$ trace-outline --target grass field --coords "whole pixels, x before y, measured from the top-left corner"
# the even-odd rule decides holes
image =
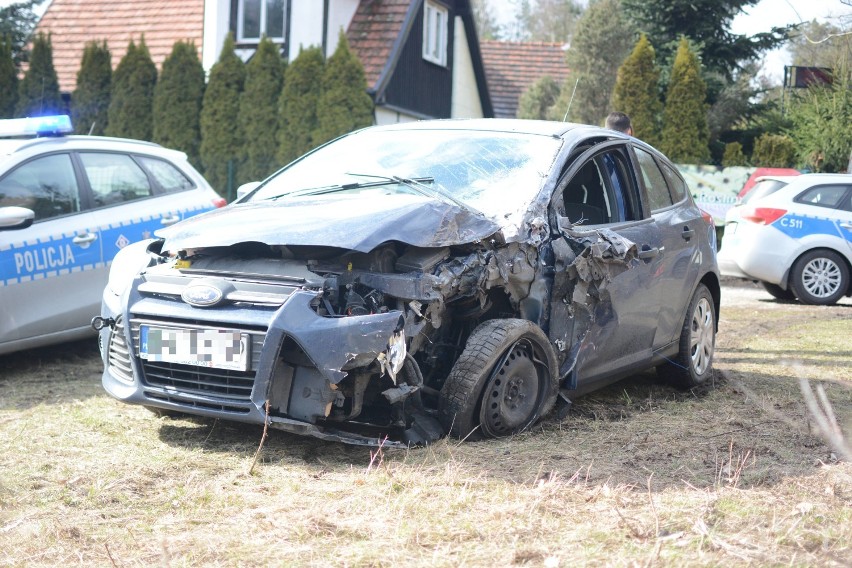
[[[93,344],[82,343],[0,357],[0,565],[19,566],[568,566],[847,566],[852,565],[852,464],[843,461],[814,433],[798,386],[800,376],[823,385],[846,432],[852,432],[852,304],[827,308],[778,303],[758,294],[723,306],[713,383],[688,393],[658,384],[650,372],[576,400],[563,421],[553,415],[531,431],[510,439],[463,444],[445,440],[424,449],[379,452],[272,432],[252,469],[262,429],[208,420],[158,418],[144,409],[114,402],[100,388],[101,364]]]

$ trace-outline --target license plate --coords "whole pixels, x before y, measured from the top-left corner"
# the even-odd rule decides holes
[[[140,326],[140,357],[149,361],[164,362],[203,367],[243,371],[248,370],[249,356],[249,345],[248,334],[230,330],[206,330],[174,329]]]

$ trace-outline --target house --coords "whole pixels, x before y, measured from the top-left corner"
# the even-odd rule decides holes
[[[536,81],[547,74],[561,86],[570,72],[565,61],[565,45],[561,43],[541,42],[523,42],[484,41],[479,42],[495,118],[516,118],[519,100],[523,93]]]
[[[264,34],[280,46],[282,56],[292,61],[303,47],[321,46],[327,57],[336,49],[340,30],[344,30],[351,47],[364,65],[369,91],[375,103],[375,123],[382,124],[427,118],[491,117],[493,113],[469,0],[53,0],[35,31],[52,34],[54,62],[62,92],[73,92],[85,42],[107,40],[116,67],[132,38],[137,44],[142,35],[158,69],[177,40],[195,43],[206,71],[217,61],[226,33],[234,33],[239,55],[248,60]]]

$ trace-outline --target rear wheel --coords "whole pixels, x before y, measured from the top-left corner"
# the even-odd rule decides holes
[[[712,363],[715,345],[716,318],[713,298],[706,286],[699,284],[689,306],[680,337],[678,354],[670,361],[658,367],[658,373],[665,379],[676,386],[683,388],[692,388],[704,382],[712,374]]]
[[[791,301],[796,299],[795,293],[789,289],[786,290],[777,285],[766,282],[761,282],[762,285],[767,292],[775,298],[780,300],[784,300]]]
[[[558,366],[555,355],[546,336],[538,326],[526,320],[506,319],[485,321],[473,331],[463,352],[453,367],[442,389],[439,404],[439,418],[450,435],[459,438],[476,439],[507,436],[521,431],[533,424],[554,406],[558,390]]]
[[[831,305],[836,303],[846,292],[849,286],[849,270],[843,258],[832,250],[813,250],[802,255],[793,265],[791,272],[791,287],[801,303],[816,305]]]

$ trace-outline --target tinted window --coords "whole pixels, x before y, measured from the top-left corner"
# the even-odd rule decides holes
[[[650,207],[652,211],[671,206],[673,202],[663,174],[653,158],[651,154],[639,148],[635,148],[637,157],[650,203]]]
[[[176,167],[170,163],[156,158],[137,156],[139,160],[154,178],[159,185],[167,193],[172,193],[192,189],[194,186],[193,182],[189,179]]]
[[[143,170],[129,155],[109,153],[81,153],[80,158],[92,189],[95,206],[102,206],[131,201],[152,195],[150,182]]]
[[[563,198],[566,215],[573,224],[588,224],[593,225],[607,223],[613,218],[611,204],[607,197],[604,181],[605,170],[601,170],[596,160],[588,160],[570,180],[563,191]]]
[[[787,183],[789,182],[771,179],[764,179],[756,182],[754,186],[750,189],[742,199],[743,204],[747,203],[752,200],[760,198],[774,193],[789,184]]]
[[[680,177],[680,175],[669,166],[663,162],[662,166],[662,170],[670,188],[671,188],[675,202],[679,202],[685,198],[687,190],[686,182]]]
[[[34,211],[36,221],[80,211],[80,203],[79,190],[70,156],[66,154],[56,154],[33,160],[15,169],[0,181],[0,206],[16,206],[25,207]]]
[[[821,185],[809,189],[798,195],[795,199],[796,202],[819,206],[823,207],[839,209],[842,201],[848,189],[848,186],[838,185]]]

